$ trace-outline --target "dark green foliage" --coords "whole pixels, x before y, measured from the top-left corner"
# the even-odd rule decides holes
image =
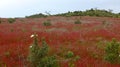
[[[46,17],[48,16],[41,13],[39,14],[32,15],[30,16],[26,16],[26,18],[39,18]]]
[[[106,11],[108,10],[104,10],[96,9],[97,8],[93,9],[92,7],[92,9],[84,11],[78,11],[70,12],[70,11],[66,13],[57,14],[54,16],[66,16],[64,17],[69,16],[91,16],[104,17],[114,17],[119,18],[120,16],[119,12],[118,14],[116,13],[117,14],[111,12],[113,11],[110,10]]]
[[[105,60],[109,61],[111,63],[119,63],[120,58],[119,55],[119,51],[120,47],[119,49],[120,43],[118,42],[114,39],[112,41],[107,43],[107,47],[105,49],[106,55],[105,56]]]
[[[81,21],[79,20],[77,20],[73,23],[77,24],[81,24]]]
[[[57,64],[57,60],[55,56],[48,56],[50,57],[47,56],[43,58],[42,57],[41,62],[43,64],[39,64],[38,67],[59,67],[58,62]]]
[[[28,58],[31,64],[31,67],[59,67],[57,60],[55,56],[48,56],[48,50],[49,48],[46,42],[45,41],[45,40],[42,41],[42,45],[41,48],[38,44],[37,37],[35,33],[34,35],[34,41],[33,45],[30,46],[30,50],[29,57]]]
[[[109,61],[111,63],[116,63],[117,61],[118,56],[112,53],[111,53],[107,55],[106,54],[105,60]]]
[[[80,58],[81,57],[77,55],[75,56],[74,52],[70,51],[68,51],[65,56],[65,59],[69,60],[68,61],[68,67],[75,67],[75,62],[79,60]]]
[[[75,54],[71,51],[68,51],[66,57],[67,58],[72,58],[74,55]]]
[[[10,18],[9,17],[8,22],[11,23],[15,22],[15,19],[14,18]]]
[[[37,66],[39,63],[38,64],[39,60],[38,58],[40,58],[39,55],[40,54],[39,51],[40,47],[38,45],[37,41],[37,37],[35,35],[34,40],[33,46],[32,44],[30,47],[30,49],[29,60],[31,63],[32,67],[35,66],[33,67],[37,67]]]
[[[46,20],[48,21],[44,21],[43,24],[45,26],[51,26],[52,25],[50,20]]]

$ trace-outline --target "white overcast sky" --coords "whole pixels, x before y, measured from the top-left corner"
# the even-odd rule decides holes
[[[84,10],[92,8],[105,9],[107,10],[110,9],[114,10],[112,11],[116,13],[120,12],[120,0],[0,0],[0,17],[22,17],[38,13],[45,13],[46,11],[52,13],[50,14],[62,13],[70,11]]]

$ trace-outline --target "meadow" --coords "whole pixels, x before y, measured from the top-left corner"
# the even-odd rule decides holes
[[[113,38],[117,40],[116,41],[120,42],[120,18],[103,17],[99,17],[81,16],[66,17],[58,16],[50,16],[52,17],[38,18],[15,18],[15,22],[13,23],[9,23],[7,18],[1,18],[0,29],[0,67],[29,67],[30,62],[26,59],[28,58],[30,45],[32,44],[34,39],[30,37],[32,34],[36,33],[38,36],[38,42],[40,46],[43,38],[44,38],[49,47],[49,51],[48,54],[51,55],[56,55],[58,60],[59,60],[59,66],[62,67],[120,67],[120,64],[118,63],[110,63],[110,62],[105,60],[104,57],[106,53],[105,50],[107,43],[108,42],[112,41]],[[69,51],[70,52],[74,53],[74,55],[72,58],[68,59],[67,60],[66,55]],[[44,23],[45,21],[49,21],[50,23],[50,25],[45,25]],[[76,55],[78,59],[74,61]],[[77,21],[78,19],[78,23],[74,23]],[[119,52],[120,54],[120,49]]]

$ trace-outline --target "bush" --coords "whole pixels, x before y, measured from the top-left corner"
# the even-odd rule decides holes
[[[43,58],[42,57],[41,63],[43,64],[39,64],[38,67],[59,67],[57,61],[57,60],[55,56],[47,56]]]
[[[15,19],[14,18],[10,18],[9,17],[8,22],[11,23],[15,22]]]
[[[120,47],[119,49],[120,43],[118,42],[114,39],[112,41],[107,43],[107,47],[105,49],[106,55],[105,56],[105,60],[109,61],[111,63],[119,63],[120,58],[119,55],[119,51]]]
[[[41,47],[38,45],[37,36],[35,33],[32,37],[34,37],[34,42],[30,47],[30,52],[28,58],[29,62],[31,63],[31,67],[59,67],[57,60],[55,56],[48,56],[48,48],[49,48],[46,42],[44,41],[46,40],[42,40],[42,46]]]
[[[81,57],[77,55],[76,57],[72,51],[68,51],[67,55],[66,56],[67,59],[69,59],[68,63],[68,67],[75,67],[75,62],[79,60],[80,58]]]
[[[74,56],[74,53],[72,51],[68,51],[66,57],[66,58],[70,58]]]
[[[81,24],[81,21],[79,20],[77,20],[73,23],[77,24]]]
[[[51,26],[52,25],[50,21],[51,20],[46,20],[48,21],[44,21],[43,25],[46,26]]]

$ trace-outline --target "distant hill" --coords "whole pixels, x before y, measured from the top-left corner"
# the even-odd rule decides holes
[[[62,16],[68,17],[73,16],[90,16],[103,17],[111,17],[120,18],[120,13],[113,13],[112,10],[107,10],[93,9],[94,8],[84,11],[78,11],[70,12],[70,11],[66,13],[63,13],[52,15],[49,16]],[[26,16],[26,18],[34,18],[47,17],[49,15],[47,15],[40,13],[41,14],[29,15],[31,16]]]
[[[31,16],[26,16],[26,18],[36,18],[47,17],[47,15],[40,13],[39,14],[29,15]]]

